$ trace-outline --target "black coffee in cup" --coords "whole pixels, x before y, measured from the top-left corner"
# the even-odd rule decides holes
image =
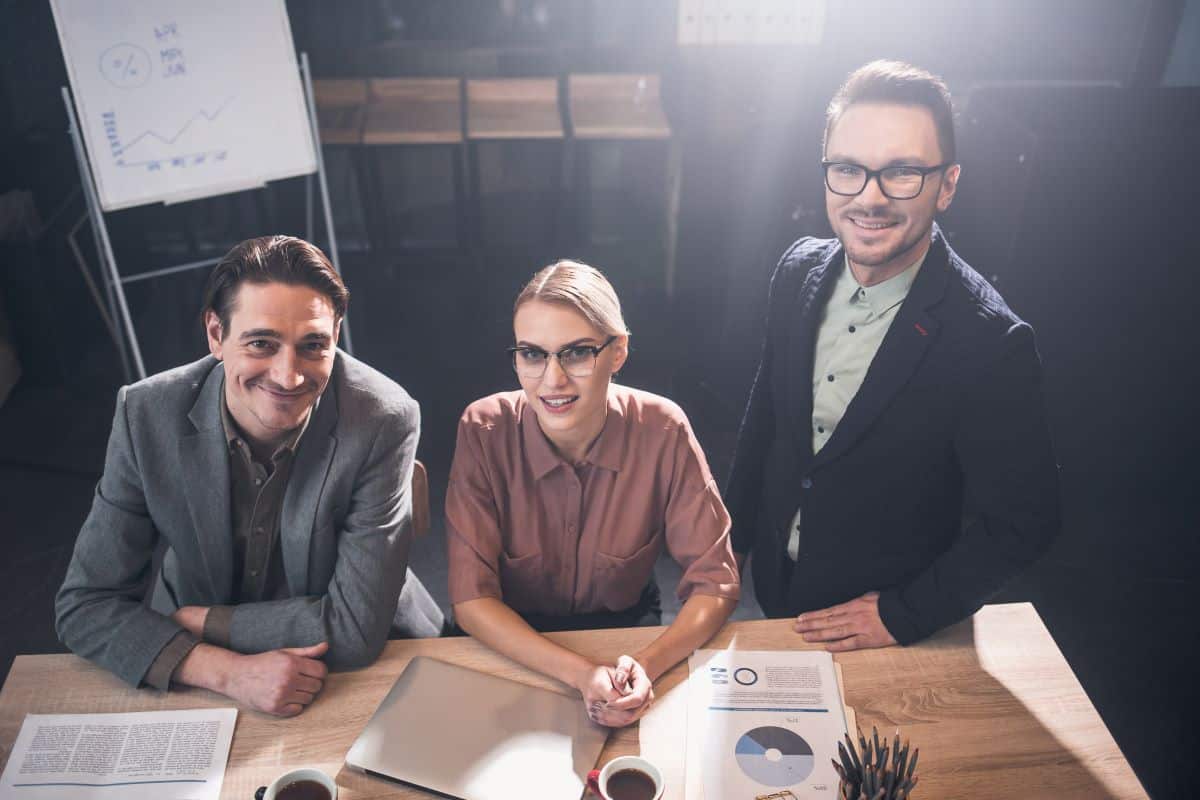
[[[651,776],[640,770],[632,768],[627,768],[616,771],[609,776],[605,785],[605,790],[612,800],[654,800],[656,789],[655,781]]]
[[[276,794],[276,800],[331,800],[331,793],[326,787],[317,781],[307,780],[296,780],[288,783],[278,790]]]

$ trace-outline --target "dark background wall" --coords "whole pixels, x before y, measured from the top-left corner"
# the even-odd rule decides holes
[[[599,146],[582,155],[591,166],[589,238],[553,230],[553,145],[487,147],[480,156],[491,223],[481,246],[403,249],[381,245],[369,222],[373,210],[402,238],[453,230],[449,159],[430,151],[380,154],[381,198],[364,196],[343,153],[326,153],[358,354],[401,382],[422,402],[425,423],[420,456],[430,466],[436,499],[448,469],[456,417],[472,398],[515,385],[505,359],[511,299],[531,272],[560,255],[580,256],[608,272],[622,297],[634,335],[628,383],[671,395],[689,412],[718,475],[725,473],[745,395],[756,366],[767,282],[778,255],[799,235],[828,235],[817,163],[824,105],[847,72],[873,57],[906,59],[944,75],[956,99],[963,175],[959,196],[942,223],[956,247],[1037,330],[1063,481],[1065,526],[1054,552],[998,599],[1033,601],[1151,794],[1187,798],[1196,780],[1193,660],[1200,631],[1191,608],[1200,558],[1196,506],[1198,346],[1194,308],[1200,293],[1195,144],[1200,132],[1200,2],[979,0],[829,3],[824,38],[817,46],[678,47],[675,3],[616,0],[382,2],[288,2],[297,48],[309,52],[316,77],[427,75],[482,77],[648,70],[663,74],[664,102],[684,156],[677,264],[672,294],[663,275],[662,151],[648,146]],[[125,381],[122,366],[66,242],[84,210],[58,88],[67,83],[51,15],[45,0],[0,0],[0,192],[30,191],[27,223],[0,243],[0,297],[25,374],[0,413],[0,537],[12,558],[0,567],[0,676],[14,653],[54,650],[49,605],[100,469],[116,387]],[[107,218],[124,273],[218,255],[240,238],[272,232],[303,234],[303,182],[293,179],[255,193],[118,212]],[[151,372],[203,354],[196,307],[202,272],[129,286],[130,301]],[[94,266],[86,225],[78,237]]]

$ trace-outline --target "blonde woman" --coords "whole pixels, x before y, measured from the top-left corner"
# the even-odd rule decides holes
[[[579,690],[593,720],[613,728],[631,724],[650,707],[653,681],[719,630],[736,605],[740,581],[729,541],[730,521],[699,445],[682,410],[668,399],[611,382],[628,357],[629,336],[614,289],[598,270],[579,262],[561,261],[538,272],[519,295],[514,306],[514,346],[509,349],[521,389],[485,397],[469,405],[460,420],[446,503],[450,596],[458,626],[497,651]],[[644,649],[599,664],[540,635],[545,631],[661,624],[661,612],[653,565],[664,547],[684,569],[678,592],[684,604],[674,623]]]

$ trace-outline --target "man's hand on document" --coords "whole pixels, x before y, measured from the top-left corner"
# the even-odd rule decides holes
[[[794,630],[799,633],[806,642],[821,642],[828,643],[825,650],[835,652],[882,647],[897,644],[895,640],[884,625],[878,612],[878,592],[870,592],[850,601],[824,609],[807,612],[798,616],[794,623]]]
[[[599,724],[609,727],[624,727],[636,721],[648,710],[654,699],[652,684],[643,667],[629,655],[622,655],[614,667],[597,666],[588,672],[577,686],[581,692],[589,717]]]

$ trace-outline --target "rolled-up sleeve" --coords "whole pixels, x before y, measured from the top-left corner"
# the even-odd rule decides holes
[[[459,424],[455,452],[452,464],[446,498],[446,527],[449,594],[451,605],[483,597],[503,598],[499,573],[499,556],[501,548],[501,535],[493,492],[474,425],[464,418]]]
[[[702,450],[689,425],[685,422],[679,425],[674,450],[674,467],[665,516],[666,543],[670,553],[684,570],[676,593],[682,602],[695,593],[737,599],[740,592],[740,580],[730,541],[730,518],[708,466]]]
[[[168,690],[175,671],[191,651],[200,641],[186,630],[181,630],[159,653],[144,676],[143,683],[163,691]]]

